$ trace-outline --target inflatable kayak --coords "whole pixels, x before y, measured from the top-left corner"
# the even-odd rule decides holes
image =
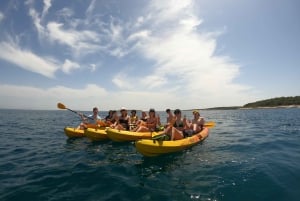
[[[107,134],[110,139],[114,141],[120,142],[129,141],[133,141],[141,139],[151,139],[152,137],[163,133],[163,131],[155,132],[137,132],[120,130],[111,128],[107,128],[106,131]]]
[[[202,141],[207,138],[209,133],[209,129],[208,128],[204,128],[201,132],[194,135],[190,137],[184,138],[180,140],[170,141],[162,141],[150,139],[144,139],[136,141],[135,144],[137,151],[141,153],[142,155],[147,156],[155,156],[180,151],[192,146]]]
[[[66,127],[65,126],[64,131],[67,137],[72,138],[85,137],[86,135],[85,136],[84,130],[71,127]]]
[[[97,129],[93,128],[88,128],[85,131],[86,138],[87,136],[90,140],[94,141],[98,141],[108,139],[107,133],[106,132],[104,128]]]

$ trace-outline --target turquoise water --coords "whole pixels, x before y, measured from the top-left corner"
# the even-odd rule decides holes
[[[300,200],[300,109],[261,109],[259,110],[223,110],[201,111],[204,117],[217,123],[215,128],[211,129],[210,136],[203,142],[183,152],[152,158],[146,158],[139,154],[132,143],[116,143],[109,141],[93,143],[84,138],[72,140],[66,138],[63,131],[64,126],[76,126],[79,122],[78,117],[69,111],[37,111],[15,110],[0,110],[0,200],[89,200],[197,200],[236,201],[288,200],[293,201]],[[165,118],[163,112],[160,117]]]

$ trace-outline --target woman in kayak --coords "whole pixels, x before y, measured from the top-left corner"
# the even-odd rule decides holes
[[[144,121],[140,121],[140,123],[137,127],[137,128],[132,131],[140,132],[155,131],[156,128],[158,123],[158,118],[156,116],[155,111],[154,109],[150,109],[149,112],[149,116],[145,122]]]
[[[106,123],[108,126],[112,126],[114,124],[118,121],[118,117],[117,112],[116,110],[111,110],[110,115],[110,117],[108,118],[106,118]]]
[[[113,125],[110,127],[120,130],[129,130],[129,123],[130,117],[127,113],[127,109],[123,107],[122,107],[120,111],[121,112],[121,116],[119,117],[117,122]]]
[[[187,127],[188,129],[188,123],[186,118],[184,117],[183,119],[181,116],[181,111],[180,109],[176,109],[174,112],[174,116],[175,115],[172,120],[171,120],[169,125],[166,129],[165,133],[168,135],[169,135],[171,140],[179,140],[184,138],[184,132]]]
[[[136,110],[131,110],[131,113],[129,121],[129,130],[131,131],[137,127],[138,119],[138,117],[136,113]]]

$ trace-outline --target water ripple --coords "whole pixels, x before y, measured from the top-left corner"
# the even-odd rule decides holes
[[[66,139],[62,129],[67,125],[74,126],[78,125],[78,117],[63,111],[31,111],[5,110],[0,113],[0,131],[2,139],[0,143],[0,200],[94,200],[213,200],[218,201],[235,200],[298,200],[300,196],[298,189],[300,189],[300,132],[299,109],[255,110],[203,111],[202,114],[209,120],[214,120],[217,124],[205,141],[189,149],[178,153],[151,158],[141,156],[136,150],[133,143],[116,143],[109,141],[92,143],[87,138],[75,139]],[[163,112],[160,117],[165,118]]]

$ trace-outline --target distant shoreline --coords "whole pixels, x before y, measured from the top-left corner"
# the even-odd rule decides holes
[[[300,108],[300,105],[284,105],[282,106],[276,106],[262,107],[242,107],[239,109],[269,109],[284,108]]]
[[[241,109],[242,110],[259,109],[269,109],[286,108],[300,108],[300,105],[286,105],[282,106],[274,106],[264,107],[260,106],[256,107],[246,107],[240,106],[224,107],[220,107],[206,108],[200,109],[203,110],[237,110]]]

